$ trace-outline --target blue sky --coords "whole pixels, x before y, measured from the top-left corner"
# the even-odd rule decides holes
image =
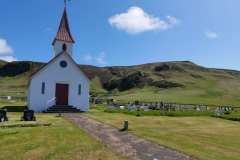
[[[240,4],[240,0],[201,0],[197,1],[191,0],[87,0],[73,0],[68,5],[68,12],[70,23],[72,33],[76,41],[74,48],[74,57],[78,63],[85,64],[91,64],[99,66],[126,65],[130,65],[162,61],[189,60],[193,62],[207,67],[226,68],[240,70],[240,12],[239,8]],[[56,33],[63,10],[63,0],[43,0],[39,1],[33,0],[0,0],[0,58],[7,60],[26,60],[46,62],[52,58],[52,52],[51,43]]]

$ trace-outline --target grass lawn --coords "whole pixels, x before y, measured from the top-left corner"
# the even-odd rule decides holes
[[[180,117],[185,117],[206,116],[210,116],[214,115],[213,111],[208,111],[198,112],[194,110],[176,111],[168,111],[152,110],[146,111],[142,110],[138,111],[130,111],[127,109],[104,109],[104,112],[111,113],[122,113],[131,115],[136,116],[163,116]]]
[[[138,117],[131,115],[120,113],[107,113],[102,110],[97,109],[93,109],[86,115],[88,116],[121,129],[124,119],[129,121],[130,132],[139,136],[168,147],[176,149],[185,153],[193,156],[199,159],[206,160],[240,160],[240,123],[232,121],[210,117],[177,117],[155,116],[148,116]]]
[[[54,160],[77,160],[75,159],[84,160],[110,160],[125,159],[118,155],[107,148],[102,144],[94,139],[74,125],[60,117],[56,117],[56,115],[52,114],[37,114],[37,122],[20,122],[19,120],[21,115],[18,113],[10,113],[9,118],[10,118],[10,122],[0,124],[0,159],[13,160]]]
[[[112,98],[120,102],[126,102],[124,103],[133,102],[136,100],[138,100],[142,102],[161,102],[159,101],[167,102],[185,104],[195,104],[216,105],[226,105],[239,106],[240,104],[239,92],[235,92],[235,91],[230,93],[227,91],[223,89],[219,88],[214,85],[209,85],[206,83],[202,84],[202,87],[200,84],[202,83],[198,82],[196,86],[188,86],[184,88],[161,89],[151,88],[153,87],[145,87],[141,89],[134,89],[122,92],[119,92],[110,96]],[[209,89],[210,90],[206,90],[205,87]],[[226,83],[225,86],[229,86]]]

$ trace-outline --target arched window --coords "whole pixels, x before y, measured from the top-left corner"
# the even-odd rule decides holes
[[[62,47],[62,50],[65,51],[67,50],[67,45],[64,43]]]

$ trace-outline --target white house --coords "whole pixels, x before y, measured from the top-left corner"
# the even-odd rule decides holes
[[[68,21],[66,8],[65,6],[64,11],[57,34],[52,44],[53,48],[54,56],[50,61],[31,76],[28,93],[28,105],[29,109],[39,112],[46,111],[50,109],[54,110],[55,109],[61,110],[61,108],[65,110],[70,109],[77,109],[80,111],[88,111],[89,107],[89,80],[85,74],[81,70],[72,57],[73,53],[73,45],[75,42],[73,37],[71,34]]]

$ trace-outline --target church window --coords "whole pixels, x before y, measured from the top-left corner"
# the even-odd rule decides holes
[[[63,68],[66,68],[68,64],[67,63],[67,62],[63,60],[63,61],[60,62],[60,66]]]
[[[45,82],[42,82],[41,93],[44,94],[45,94]]]
[[[81,95],[81,93],[82,87],[80,83],[78,86],[78,94]]]
[[[64,43],[62,47],[63,52],[64,51],[67,51],[67,45]]]

